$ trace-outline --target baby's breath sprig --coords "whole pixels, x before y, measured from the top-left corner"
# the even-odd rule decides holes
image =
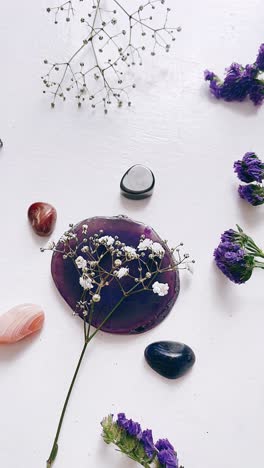
[[[69,228],[62,236],[57,244],[50,242],[45,249],[41,247],[41,251],[50,250],[60,254],[64,260],[72,262],[78,274],[78,280],[82,290],[81,297],[76,303],[74,315],[79,315],[83,318],[84,330],[84,342],[80,357],[64,404],[50,455],[47,462],[47,468],[51,467],[57,455],[58,447],[58,441],[63,421],[73,387],[88,345],[127,297],[147,291],[162,297],[167,295],[169,290],[169,284],[157,281],[160,274],[185,268],[189,270],[191,264],[195,262],[189,258],[189,254],[181,255],[180,250],[183,245],[182,243],[170,250],[172,259],[170,263],[164,261],[166,250],[160,243],[152,240],[144,235],[140,236],[136,247],[125,244],[118,235],[110,235],[102,230],[90,235],[88,224],[82,224],[81,230],[76,233],[72,223]],[[95,330],[91,331],[91,326],[97,305],[101,300],[105,288],[109,288],[113,284],[117,284],[121,292],[121,297]],[[167,241],[164,242],[168,250]],[[172,255],[176,253],[176,258]],[[123,281],[125,277],[128,281]]]
[[[106,114],[112,102],[121,108],[125,102],[130,107],[129,88],[135,88],[135,83],[131,83],[131,79],[127,73],[128,69],[136,65],[142,65],[144,51],[148,51],[153,57],[160,48],[169,53],[171,47],[171,43],[175,41],[175,32],[179,32],[181,28],[172,28],[168,25],[170,9],[165,4],[165,0],[148,0],[143,3],[136,1],[137,5],[129,11],[125,8],[122,0],[110,0],[108,8],[104,8],[102,0],[87,0],[84,6],[77,11],[73,6],[74,0],[70,0],[54,7],[48,7],[47,12],[53,14],[55,25],[63,13],[68,23],[76,15],[84,29],[83,39],[81,44],[69,57],[62,61],[52,61],[44,60],[44,64],[49,65],[49,71],[42,76],[44,87],[43,93],[48,93],[52,95],[51,107],[55,107],[58,97],[65,101],[67,96],[73,92],[79,107],[86,101],[90,102],[92,109],[101,103]],[[149,36],[151,40],[146,44],[145,39]]]
[[[58,17],[61,12],[64,12],[66,15],[66,21],[69,22],[72,15],[73,16],[74,15],[74,11],[71,0],[69,0],[58,6],[53,7],[49,7],[45,10],[49,13],[53,13],[54,15],[54,23],[57,24],[58,24]]]

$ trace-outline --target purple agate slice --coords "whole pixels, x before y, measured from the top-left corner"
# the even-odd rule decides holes
[[[126,297],[124,301],[102,328],[106,332],[118,334],[135,334],[142,333],[156,326],[168,315],[178,296],[180,287],[179,272],[171,271],[158,274],[155,280],[169,285],[169,293],[165,296],[161,297],[151,291],[145,291]],[[169,249],[155,231],[150,227],[142,223],[134,221],[124,216],[115,217],[96,217],[84,220],[72,229],[81,239],[82,225],[88,224],[88,237],[103,230],[105,235],[113,236],[118,235],[121,242],[136,248],[142,234],[154,241],[160,243],[166,251],[162,265],[167,266],[173,263],[173,257]],[[73,311],[76,311],[76,303],[80,300],[83,290],[79,284],[79,275],[74,264],[71,259],[64,259],[61,253],[54,251],[51,266],[51,273],[57,289]],[[123,295],[117,281],[113,281],[110,286],[102,289],[100,302],[95,305],[92,321],[92,325],[97,328]],[[136,274],[137,261],[130,263],[131,272]],[[133,285],[131,278],[122,278],[128,288]],[[77,255],[83,255],[81,251],[77,251]],[[59,242],[56,248],[60,249],[61,246]]]

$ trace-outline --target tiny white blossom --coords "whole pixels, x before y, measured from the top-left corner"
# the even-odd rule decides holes
[[[103,244],[107,246],[112,246],[115,240],[112,236],[103,236],[98,239],[98,241],[102,244]]]
[[[101,300],[101,296],[98,294],[94,294],[92,298],[93,302],[99,302]]]
[[[82,247],[81,251],[84,253],[87,253],[89,250],[88,246],[83,246],[85,247]]]
[[[138,257],[137,256],[136,249],[132,247],[128,246],[124,246],[123,249],[124,251],[130,259],[134,259]]]
[[[116,275],[118,279],[120,279],[129,274],[129,268],[121,267],[123,268],[119,268],[121,269],[115,271],[115,277]]]
[[[155,242],[151,245],[151,249],[154,255],[159,257],[162,258],[164,256],[165,252],[164,248],[162,247],[160,243],[156,242]]]
[[[169,289],[169,285],[166,283],[159,283],[157,280],[152,286],[153,291],[154,293],[159,295],[160,296],[164,296],[168,294]]]
[[[46,248],[49,250],[53,250],[55,246],[55,242],[53,241],[49,241]]]
[[[86,276],[82,276],[81,278],[80,276],[79,282],[82,287],[86,290],[94,288],[93,287],[93,286],[91,278],[90,278]]]
[[[87,224],[83,224],[82,226],[82,230],[83,234],[86,234],[88,229],[88,225]]]
[[[141,241],[140,242],[137,248],[138,248],[139,251],[144,251],[148,249],[151,249],[151,247],[153,243],[153,241],[151,239],[147,238]]]
[[[87,264],[87,261],[81,256],[79,256],[75,261],[76,264],[79,269],[83,269],[86,268]]]
[[[115,266],[118,267],[122,265],[122,261],[120,259],[116,259],[114,263]]]

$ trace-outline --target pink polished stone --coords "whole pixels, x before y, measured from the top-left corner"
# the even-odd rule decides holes
[[[0,344],[9,344],[14,343],[23,339],[27,336],[32,334],[38,331],[42,328],[44,321],[44,313],[41,307],[37,305],[33,304],[22,304],[12,308],[7,312],[0,316]]]
[[[45,237],[50,235],[54,229],[57,217],[57,213],[55,208],[51,205],[47,203],[41,202],[36,202],[31,205],[28,210],[28,218],[34,231],[37,235]]]
[[[121,334],[133,334],[142,333],[156,326],[168,315],[176,300],[179,293],[180,286],[179,273],[174,271],[169,271],[158,274],[155,280],[169,285],[169,291],[167,295],[161,297],[151,291],[145,291],[127,297],[101,329],[106,332]],[[80,239],[82,235],[82,225],[87,223],[88,227],[87,237],[92,236],[102,230],[104,235],[114,236],[118,235],[121,242],[133,247],[137,247],[141,235],[143,234],[155,242],[159,242],[165,250],[163,262],[164,268],[173,262],[172,254],[164,242],[152,228],[123,216],[115,217],[96,217],[84,220],[75,226],[73,230]],[[74,263],[70,258],[64,259],[60,252],[53,252],[51,270],[53,279],[57,288],[62,296],[71,308],[76,312],[76,305],[82,296],[83,290],[79,283],[79,274]],[[98,327],[122,296],[118,281],[113,281],[110,286],[102,289],[100,302],[96,304],[92,320],[92,325]],[[138,262],[134,261],[129,264],[130,271],[133,276],[137,275]],[[123,280],[128,288],[134,285],[133,279],[125,278]],[[77,251],[77,256],[82,254],[81,245]],[[63,247],[60,241],[57,246],[58,251]],[[109,268],[111,258],[108,265],[104,264],[105,269]],[[80,312],[79,317],[83,318]]]

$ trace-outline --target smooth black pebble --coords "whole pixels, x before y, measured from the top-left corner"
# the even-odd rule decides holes
[[[182,376],[192,367],[195,362],[195,355],[192,349],[185,344],[172,341],[161,341],[150,344],[145,350],[145,358],[151,368],[164,377],[171,379],[176,379]]]
[[[138,164],[128,169],[122,178],[120,184],[121,193],[128,198],[135,199],[140,199],[145,198],[149,196],[153,193],[155,182],[155,178],[153,172],[148,168],[142,165]]]

